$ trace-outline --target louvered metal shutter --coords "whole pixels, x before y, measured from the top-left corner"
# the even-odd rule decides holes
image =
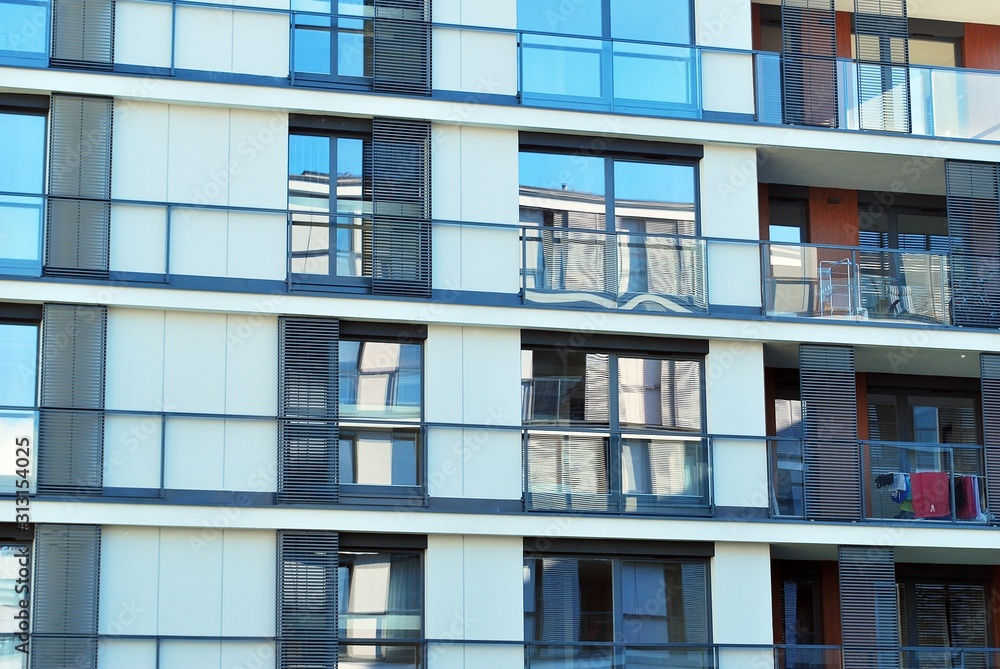
[[[40,395],[41,399],[38,491],[43,493],[66,494],[100,494],[102,490],[103,467],[104,405],[107,314],[106,307],[46,304],[43,311]]]
[[[897,596],[893,549],[884,547],[852,546],[840,546],[839,554],[840,596],[844,669],[891,669],[900,667],[898,647],[899,638]]]
[[[707,565],[703,563],[686,563],[681,566],[683,581],[682,593],[683,597],[684,629],[685,637],[684,641],[688,643],[707,644],[710,638],[709,629],[707,571]]]
[[[1000,355],[983,353],[981,357],[981,392],[986,476],[987,506],[992,515],[1000,508]]]
[[[113,101],[109,99],[53,95],[51,103],[51,121],[49,183],[50,197],[47,210],[46,259],[44,273],[49,276],[104,278],[108,275],[111,179],[111,149]]]
[[[909,83],[908,24],[906,0],[855,0],[854,22],[858,68],[858,82],[860,125],[862,129],[910,133],[911,126]]]
[[[431,95],[431,0],[375,0],[373,78],[373,89],[378,92],[424,95]]]
[[[953,271],[953,321],[958,326],[1000,328],[1000,165],[993,163],[980,163],[947,161],[946,168],[948,217]]]
[[[113,61],[114,23],[114,0],[53,0],[52,19],[52,49],[51,64],[61,66],[111,69]]]
[[[830,127],[838,127],[836,27],[834,0],[782,0],[782,93],[784,122],[788,124]]]
[[[813,519],[857,520],[862,517],[860,455],[858,440],[854,350],[850,347],[802,344],[800,348],[800,390],[802,403],[806,497],[806,516]]]
[[[338,573],[339,559],[338,536],[337,532],[310,532],[278,531],[277,540],[277,669],[336,669],[338,660],[339,619],[338,590]]]
[[[35,567],[32,598],[32,637],[30,647],[30,665],[32,669],[97,669],[98,598],[99,592],[101,527],[91,525],[57,525],[41,524],[36,527],[34,549]]]
[[[377,118],[373,122],[372,179],[374,210],[372,245],[372,288],[374,294],[431,297],[431,125],[427,122]]]
[[[338,486],[339,468],[339,321],[328,319],[285,317],[279,321],[279,444],[277,500],[281,503],[336,503],[339,498]]]

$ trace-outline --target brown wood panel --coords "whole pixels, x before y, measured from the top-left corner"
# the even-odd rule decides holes
[[[813,187],[809,188],[809,239],[811,243],[859,246],[859,221],[857,192],[852,190]]]
[[[822,601],[823,623],[823,645],[838,645],[842,643],[840,607],[839,574],[839,567],[838,562],[822,562]]]
[[[837,55],[840,58],[852,58],[853,24],[853,14],[849,12],[836,11],[836,33]]]
[[[964,67],[976,69],[1000,70],[1000,26],[983,24],[966,23],[964,38],[962,42],[962,60]]]
[[[752,50],[761,50],[762,46],[762,22],[760,5],[756,3],[751,3],[751,10],[752,34]]]
[[[759,226],[760,240],[765,241],[769,240],[769,222],[770,218],[769,205],[769,191],[768,184],[764,183],[758,183],[759,221]]]

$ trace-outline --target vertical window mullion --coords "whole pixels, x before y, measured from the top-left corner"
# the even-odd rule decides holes
[[[330,157],[329,174],[328,225],[328,276],[333,277],[338,276],[337,257],[338,246],[337,229],[339,206],[337,201],[338,195],[338,138],[335,134],[329,137],[330,146],[329,153]]]

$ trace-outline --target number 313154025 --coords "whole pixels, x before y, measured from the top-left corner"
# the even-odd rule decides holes
[[[30,440],[27,436],[15,439],[15,452],[16,478],[15,485],[17,492],[15,503],[15,509],[16,513],[15,522],[23,525],[30,522],[28,511],[29,500],[27,496],[30,488]]]

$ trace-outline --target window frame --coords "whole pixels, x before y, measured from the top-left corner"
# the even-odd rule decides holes
[[[51,122],[49,108],[49,97],[12,95],[0,94],[0,114],[42,118],[43,124],[41,135],[41,183],[38,193],[28,193],[6,196],[0,196],[0,200],[7,199],[37,199],[40,203],[38,224],[37,261],[17,260],[0,256],[0,274],[23,276],[41,276],[46,262],[46,248],[48,197],[49,137]]]
[[[582,561],[609,561],[612,567],[612,641],[545,642],[528,636],[537,636],[537,625],[533,635],[529,635],[527,606],[528,598],[524,597],[524,634],[527,654],[532,646],[555,646],[585,644],[600,648],[607,648],[616,654],[631,646],[641,646],[643,642],[627,642],[623,640],[626,614],[624,609],[622,567],[625,563],[700,565],[704,568],[706,631],[707,639],[704,644],[689,642],[675,642],[681,650],[686,647],[695,649],[704,648],[706,652],[711,652],[713,641],[712,573],[711,558],[714,554],[713,547],[700,544],[670,544],[652,541],[620,541],[602,542],[598,545],[588,540],[562,540],[524,538],[523,568],[527,576],[529,562],[544,559],[558,559]],[[532,578],[535,595],[532,599],[536,609],[531,613],[537,621],[540,611],[537,603],[541,601],[541,579]],[[655,648],[673,646],[672,642],[647,644]],[[665,597],[662,603],[666,609],[667,601]]]
[[[605,470],[597,473],[606,476],[608,508],[597,512],[627,515],[711,515],[713,511],[712,451],[707,431],[707,393],[705,356],[699,352],[700,342],[693,341],[678,345],[679,350],[670,350],[671,340],[661,340],[658,347],[641,348],[641,341],[633,342],[637,348],[629,348],[627,340],[619,341],[616,346],[600,346],[608,339],[596,336],[584,344],[566,346],[558,343],[559,337],[550,337],[543,333],[522,335],[521,353],[546,351],[563,355],[567,352],[608,355],[608,424],[569,420],[561,422],[531,419],[526,405],[522,404],[522,420],[524,459],[524,504],[527,511],[545,511],[546,507],[535,507],[530,486],[529,444],[532,435],[554,435],[580,434],[604,438]],[[622,423],[620,412],[620,358],[667,361],[696,362],[699,378],[699,431],[688,431],[678,427],[632,426]],[[631,439],[649,441],[660,438],[666,441],[699,444],[699,456],[693,464],[699,470],[697,486],[703,491],[701,495],[676,494],[668,495],[624,491],[625,440]],[[523,401],[527,401],[527,394],[522,390]],[[575,495],[571,492],[564,494],[570,499]],[[522,377],[522,388],[528,379]],[[570,509],[574,512],[585,512],[581,509]]]
[[[0,49],[0,62],[4,65],[48,67],[52,50],[51,38],[52,30],[52,3],[47,0],[41,2],[29,0],[0,0],[0,9],[5,5],[34,6],[45,6],[45,20],[42,26],[33,25],[31,26],[42,33],[45,44],[44,52],[27,52],[10,49]]]
[[[340,75],[337,71],[339,65],[340,29],[340,20],[354,20],[363,22],[362,35],[363,42],[362,53],[362,69],[369,72],[373,69],[375,8],[373,0],[363,0],[364,14],[360,16],[339,13],[340,0],[330,0],[330,12],[326,13],[290,8],[289,21],[290,25],[289,64],[290,78],[293,85],[311,85],[358,91],[372,91],[374,83],[373,73],[360,76],[350,75]],[[296,34],[301,30],[311,30],[319,32],[328,32],[328,40],[330,51],[330,74],[298,71],[295,64]],[[296,22],[297,16],[306,16],[330,21],[330,27],[301,24]]]
[[[26,418],[25,414],[31,414],[33,423],[29,446],[29,487],[27,491],[16,487],[20,478],[15,471],[11,478],[8,494],[19,496],[25,494],[33,496],[37,494],[39,454],[40,422],[41,363],[42,349],[42,330],[43,326],[42,311],[39,305],[0,304],[0,326],[8,325],[34,328],[35,354],[33,403],[19,409],[17,404],[9,408],[0,409],[0,419],[22,420]],[[16,449],[23,446],[16,442],[11,447],[11,452],[16,456]],[[12,457],[9,461],[16,466],[16,457]]]
[[[371,261],[371,240],[374,223],[374,209],[371,156],[372,150],[372,133],[371,122],[345,119],[291,115],[289,126],[289,149],[293,137],[316,137],[327,139],[330,144],[330,160],[328,176],[332,178],[336,174],[337,158],[337,139],[362,140],[362,194],[358,201],[367,212],[341,215],[337,213],[332,184],[328,184],[328,211],[324,213],[306,212],[314,216],[325,216],[329,219],[327,229],[333,233],[329,235],[327,251],[329,270],[327,274],[294,272],[296,253],[294,247],[295,215],[301,211],[292,208],[292,174],[288,174],[287,202],[288,212],[288,253],[286,270],[289,283],[293,289],[310,290],[334,290],[347,293],[369,294],[372,290]],[[338,221],[341,217],[361,221],[362,231],[362,277],[336,274],[338,261],[337,237]],[[289,166],[286,171],[290,172],[291,151],[289,150]],[[370,274],[364,276],[366,268]]]

